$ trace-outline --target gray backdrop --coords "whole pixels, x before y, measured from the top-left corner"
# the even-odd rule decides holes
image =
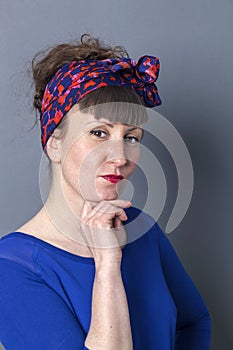
[[[39,128],[29,131],[34,121],[34,115],[31,109],[31,99],[30,80],[26,71],[34,54],[49,45],[78,38],[83,32],[88,32],[113,45],[121,44],[127,48],[131,56],[136,59],[143,54],[157,55],[161,61],[161,70],[158,85],[163,104],[158,110],[162,114],[176,127],[186,144],[190,153],[194,169],[195,184],[192,201],[188,211],[182,222],[169,236],[181,260],[202,294],[211,313],[213,330],[211,350],[229,350],[233,348],[232,323],[233,305],[232,301],[233,289],[231,270],[233,264],[232,243],[232,136],[232,97],[233,59],[232,32],[233,0],[198,0],[194,1],[180,0],[120,0],[116,1],[106,0],[93,1],[83,0],[49,0],[0,0],[0,31],[1,35],[0,76],[1,111],[0,138],[1,167],[0,178],[0,234],[3,235],[17,228],[34,215],[41,207],[42,203],[39,190],[38,171],[41,154]],[[161,145],[155,143],[154,151],[159,153],[159,158],[167,177],[169,193],[164,211],[159,221],[163,229],[174,204],[176,189],[175,173],[168,156]]]

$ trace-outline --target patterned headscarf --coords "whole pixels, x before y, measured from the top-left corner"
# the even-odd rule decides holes
[[[65,65],[59,69],[47,85],[43,96],[40,120],[41,124],[41,142],[44,150],[49,138],[64,116],[78,101],[89,93],[97,89],[111,85],[121,86],[134,91],[141,97],[146,107],[154,107],[161,104],[161,100],[158,94],[158,90],[155,84],[159,74],[160,65],[158,57],[148,56],[142,56],[137,62],[129,58],[113,58],[101,60],[86,60],[74,61]]]

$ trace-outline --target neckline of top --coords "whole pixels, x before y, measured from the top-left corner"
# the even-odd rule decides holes
[[[94,264],[94,258],[92,257],[87,257],[75,254],[68,251],[64,249],[58,247],[39,238],[35,236],[19,231],[13,231],[2,237],[0,238],[3,239],[3,240],[7,238],[16,237],[26,239],[35,242],[39,245],[44,247],[56,253],[77,261],[89,264]],[[127,246],[127,245],[122,249],[122,253],[126,250]]]

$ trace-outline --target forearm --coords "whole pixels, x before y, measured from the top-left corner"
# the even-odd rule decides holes
[[[92,302],[92,314],[90,328],[85,343],[86,347],[91,350],[133,350],[132,338],[128,306],[126,295],[121,275],[120,266],[105,267],[96,270],[96,273],[93,287]]]

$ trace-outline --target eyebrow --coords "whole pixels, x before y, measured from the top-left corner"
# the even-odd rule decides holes
[[[106,122],[101,122],[100,121],[101,125],[106,125],[112,128],[114,128],[114,125]],[[129,129],[126,131],[131,131],[137,129],[143,130],[142,128],[138,127],[134,127]],[[86,124],[98,123],[98,121],[91,121]],[[121,123],[124,125],[128,125],[129,124]]]

